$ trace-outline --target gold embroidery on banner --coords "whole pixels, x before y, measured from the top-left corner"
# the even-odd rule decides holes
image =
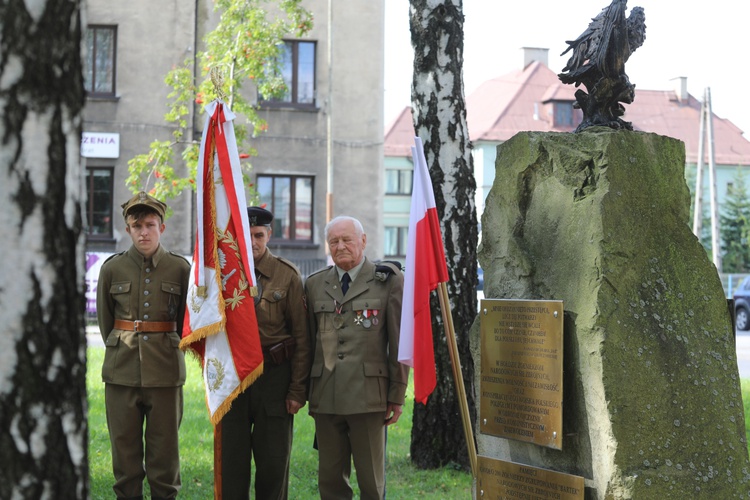
[[[227,304],[229,304],[232,310],[241,305],[242,301],[245,297],[241,291],[235,288],[233,297],[225,299]]]
[[[222,288],[226,292],[226,284],[230,277],[238,270],[240,274],[237,286],[232,292],[232,297],[225,299],[226,303],[230,304],[232,310],[241,305],[243,300],[246,299],[245,292],[249,287],[244,271],[240,265],[239,269],[232,269],[228,274],[222,274]],[[220,228],[216,228],[217,237],[220,242],[225,244],[234,251],[238,263],[242,263],[242,257],[239,251],[239,245],[233,234],[229,231],[224,231]],[[223,254],[221,255],[223,264],[226,264],[226,258]],[[223,271],[224,265],[221,266]]]
[[[216,358],[208,358],[206,361],[206,386],[210,392],[214,392],[220,388],[225,377],[225,370],[223,364]]]
[[[203,301],[202,299],[199,303],[196,296],[200,297],[205,298],[206,292],[206,287],[196,287],[192,289],[190,302],[191,310],[196,314],[200,312]]]

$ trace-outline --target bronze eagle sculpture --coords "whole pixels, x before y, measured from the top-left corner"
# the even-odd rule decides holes
[[[632,130],[632,124],[620,118],[626,112],[622,103],[631,104],[635,97],[635,85],[630,82],[625,70],[625,63],[633,52],[645,42],[645,14],[642,7],[634,7],[626,19],[625,15],[627,0],[613,0],[611,4],[592,20],[587,29],[574,41],[566,41],[568,47],[561,56],[572,50],[572,54],[558,77],[563,84],[584,84],[588,93],[579,88],[575,93],[576,101],[574,105],[583,111],[583,120],[574,132],[579,132],[591,126],[606,126],[611,128]]]

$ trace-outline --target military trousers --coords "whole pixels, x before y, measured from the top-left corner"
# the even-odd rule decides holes
[[[253,459],[255,463],[255,476],[254,487],[256,499],[287,499],[290,459],[293,431],[293,416],[286,411],[286,399],[291,377],[291,364],[287,361],[279,365],[265,364],[263,374],[234,400],[230,409],[221,420],[221,486],[223,500],[248,500]]]
[[[113,489],[118,499],[142,497],[144,477],[148,479],[152,498],[175,498],[181,486],[178,444],[178,432],[183,413],[183,386],[147,388],[105,384],[105,399],[107,423],[110,437],[115,482]]]
[[[351,500],[353,495],[349,480],[351,472],[351,463],[353,458],[361,500],[383,500],[385,485],[385,412],[375,412],[349,415],[314,414],[319,455],[319,491],[322,500]]]

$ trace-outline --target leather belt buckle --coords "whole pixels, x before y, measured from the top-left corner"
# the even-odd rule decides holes
[[[140,332],[144,331],[142,328],[143,321],[141,320],[136,320],[134,321],[133,322],[133,331],[136,332]]]

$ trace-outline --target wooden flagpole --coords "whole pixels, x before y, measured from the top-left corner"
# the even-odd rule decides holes
[[[457,390],[462,419],[463,426],[470,462],[473,477],[477,479],[477,451],[474,438],[460,362],[455,333],[452,317],[452,313],[448,296],[446,282],[440,282],[438,286],[438,292],[449,351],[455,385]]]
[[[222,469],[223,465],[222,460],[221,444],[222,440],[222,426],[220,420],[214,427],[214,500],[222,500]]]

